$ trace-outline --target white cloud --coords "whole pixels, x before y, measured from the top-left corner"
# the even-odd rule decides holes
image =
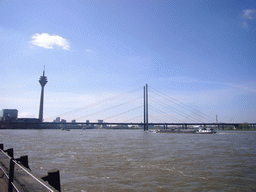
[[[256,10],[254,9],[245,9],[247,10],[243,10],[243,18],[248,19],[256,19]]]
[[[63,37],[56,35],[50,35],[46,33],[41,33],[43,34],[36,33],[36,34],[32,36],[32,40],[31,43],[36,46],[42,47],[48,49],[53,49],[53,47],[58,46],[56,47],[61,47],[62,49],[69,50],[70,48],[70,46],[68,40],[63,38]]]

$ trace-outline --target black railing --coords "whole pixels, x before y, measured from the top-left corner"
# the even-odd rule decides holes
[[[60,178],[59,171],[53,172],[48,172],[48,175],[44,177],[40,178],[37,177],[32,174],[28,164],[28,156],[22,156],[19,158],[15,159],[13,153],[14,155],[12,147],[11,149],[4,150],[3,144],[0,144],[0,171],[1,171],[8,182],[6,182],[6,188],[8,188],[8,192],[12,192],[14,191],[18,192],[31,191],[47,191],[54,192],[61,191],[60,182]],[[48,180],[48,183],[44,182]]]

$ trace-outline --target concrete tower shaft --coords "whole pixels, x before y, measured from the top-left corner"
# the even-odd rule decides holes
[[[40,77],[39,82],[41,86],[41,94],[40,101],[39,116],[39,121],[42,122],[43,120],[43,109],[44,93],[44,87],[48,81],[47,82],[47,77],[45,75],[45,69],[44,67],[43,76]]]

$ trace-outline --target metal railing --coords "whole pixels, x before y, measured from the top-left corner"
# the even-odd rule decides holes
[[[60,188],[60,180],[59,171],[51,173],[48,172],[48,175],[44,177],[40,178],[38,178],[32,174],[28,165],[28,156],[22,156],[19,158],[15,159],[13,156],[13,148],[5,150],[4,151],[3,144],[0,144],[0,170],[8,181],[8,192],[12,192],[14,191],[18,192],[37,191],[45,191],[54,192],[61,191]],[[48,180],[48,183],[44,182]],[[7,186],[7,181],[6,184]]]

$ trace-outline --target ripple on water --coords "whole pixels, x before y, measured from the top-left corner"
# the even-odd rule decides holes
[[[39,175],[43,175],[53,169],[60,169],[62,191],[152,191],[231,191],[236,190],[253,191],[255,187],[256,176],[254,172],[256,169],[256,133],[230,132],[221,132],[214,135],[178,134],[156,134],[152,132],[145,133],[141,130],[72,130],[69,132],[65,132],[57,130],[20,130],[15,132],[14,130],[0,130],[0,140],[9,147],[13,147],[15,151],[15,156],[28,155],[30,166],[33,172]]]

